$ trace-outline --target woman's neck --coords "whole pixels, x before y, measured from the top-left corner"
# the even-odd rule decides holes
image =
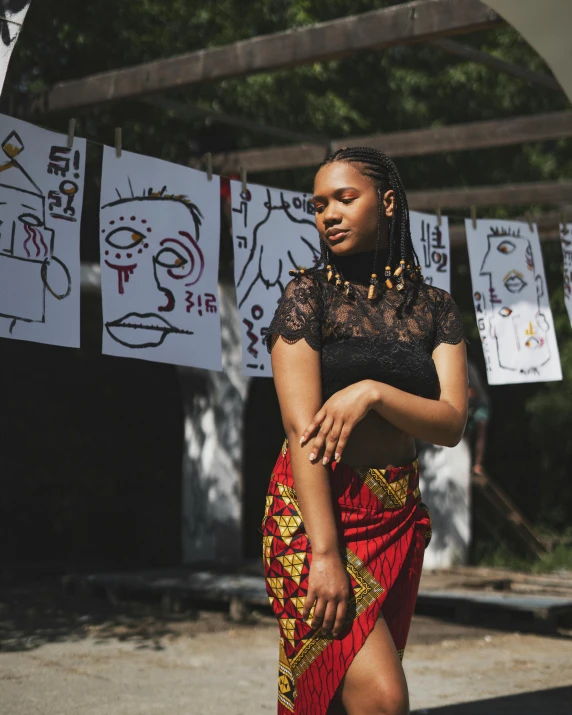
[[[375,269],[374,264],[375,251],[367,251],[345,256],[339,256],[331,255],[332,263],[335,268],[343,277],[343,279],[355,283],[369,284],[370,278],[373,272],[377,273],[379,279],[383,273],[386,257],[386,250],[379,249]]]

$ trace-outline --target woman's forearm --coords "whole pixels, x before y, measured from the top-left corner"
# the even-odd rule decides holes
[[[372,393],[372,409],[394,426],[418,439],[438,445],[452,447],[459,443],[464,431],[466,419],[465,412],[444,401],[423,398],[398,389],[389,385],[371,380],[370,385]]]
[[[312,552],[317,555],[328,555],[339,554],[339,542],[335,523],[330,484],[330,475],[327,467],[323,466],[321,462],[313,464],[308,458],[309,449],[299,444],[300,429],[287,431],[289,443],[293,477],[297,496],[306,531],[312,546]]]

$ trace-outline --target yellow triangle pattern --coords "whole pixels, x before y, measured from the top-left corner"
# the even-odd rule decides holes
[[[270,566],[271,551],[272,543],[274,536],[269,534],[263,536],[263,555],[267,565]]]
[[[279,600],[284,598],[284,589],[283,578],[275,577],[277,578],[267,578],[268,585],[274,594]]]
[[[292,537],[302,522],[302,518],[298,516],[278,515],[273,516],[278,526],[282,537]]]
[[[295,636],[296,618],[281,618],[280,621],[282,631],[284,635],[293,647],[295,643]]]
[[[292,553],[284,556],[277,557],[277,559],[283,566],[287,572],[298,585],[301,579],[303,565],[305,558],[305,554]]]

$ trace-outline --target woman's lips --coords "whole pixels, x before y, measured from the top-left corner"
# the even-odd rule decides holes
[[[164,317],[151,313],[140,313],[132,312],[118,319],[106,323],[105,327],[111,338],[125,347],[134,348],[147,348],[160,346],[164,341],[167,335],[174,333],[192,335],[193,331],[184,330],[173,326]]]
[[[327,234],[327,240],[331,243],[336,243],[344,239],[348,232],[348,230],[342,230],[334,232]]]

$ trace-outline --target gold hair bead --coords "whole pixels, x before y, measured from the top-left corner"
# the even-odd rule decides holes
[[[386,279],[385,283],[388,289],[392,289],[393,288],[393,284],[391,280],[389,279],[390,278]]]
[[[335,285],[339,287],[342,283],[340,274],[336,272],[335,277]]]
[[[346,280],[344,283],[345,293],[348,298],[352,293],[352,288],[350,282]]]
[[[371,276],[370,280],[370,284],[368,292],[368,300],[372,300],[376,297],[377,275],[378,274],[374,273]]]
[[[403,266],[401,265],[395,270],[394,275],[396,277],[400,277],[403,271]]]
[[[333,276],[333,268],[329,263],[326,267],[327,273],[327,281],[330,282]]]

